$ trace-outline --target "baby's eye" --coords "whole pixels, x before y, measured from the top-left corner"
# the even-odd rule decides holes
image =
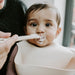
[[[37,26],[37,23],[31,23],[30,25],[34,27]]]
[[[46,23],[45,26],[47,27],[52,26],[50,23]]]

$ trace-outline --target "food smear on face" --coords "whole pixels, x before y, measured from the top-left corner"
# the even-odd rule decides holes
[[[42,44],[43,44],[43,43],[46,38],[45,36],[40,36],[40,37],[37,41],[37,43]]]

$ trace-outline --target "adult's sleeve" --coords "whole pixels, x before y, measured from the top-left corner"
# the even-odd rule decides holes
[[[15,46],[14,50],[13,50],[8,62],[7,68],[6,75],[17,75],[16,72],[15,68],[14,59],[16,55],[18,50],[18,46]]]

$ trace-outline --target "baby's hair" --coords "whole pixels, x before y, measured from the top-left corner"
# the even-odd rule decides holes
[[[56,12],[56,21],[59,27],[60,23],[60,18],[61,20],[60,13],[59,14],[58,9],[52,5],[44,4],[34,4],[26,11],[25,18],[25,26],[26,26],[29,15],[32,11],[35,12],[37,10],[41,11],[39,10],[50,8],[55,10]]]

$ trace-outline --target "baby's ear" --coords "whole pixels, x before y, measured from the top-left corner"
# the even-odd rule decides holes
[[[56,33],[56,37],[60,34],[61,30],[61,28],[58,28]]]

